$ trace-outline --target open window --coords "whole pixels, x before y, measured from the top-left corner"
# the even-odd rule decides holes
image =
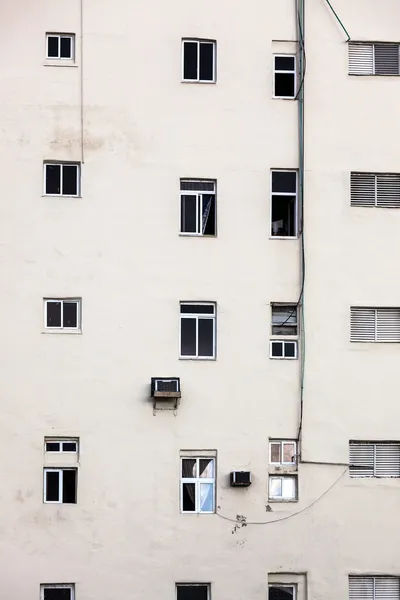
[[[180,230],[181,234],[203,236],[216,236],[216,182],[212,180],[184,180],[182,179],[180,183],[181,197],[181,223]]]
[[[297,236],[297,171],[290,171],[277,170],[272,172],[271,191],[271,237],[292,238]]]

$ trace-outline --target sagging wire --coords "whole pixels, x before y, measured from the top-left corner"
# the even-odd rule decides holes
[[[281,518],[267,521],[248,521],[244,516],[238,515],[236,519],[231,518],[221,514],[217,511],[216,513],[220,518],[230,522],[244,526],[251,525],[267,525],[288,520],[303,513],[308,510],[314,506],[319,502],[332,490],[345,474],[348,470],[347,466],[337,479],[316,499],[308,505],[302,509],[296,512]]]

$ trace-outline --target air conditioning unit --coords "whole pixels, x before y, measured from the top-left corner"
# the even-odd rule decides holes
[[[151,397],[159,399],[175,399],[181,397],[180,386],[180,378],[162,377],[151,378]]]
[[[251,472],[249,471],[234,471],[230,473],[230,485],[233,487],[246,487],[250,485],[251,485]]]

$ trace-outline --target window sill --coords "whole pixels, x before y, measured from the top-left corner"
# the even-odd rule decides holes
[[[289,360],[293,361],[294,360],[298,360],[298,357],[280,357],[270,356],[269,358],[272,360]]]
[[[291,97],[272,96],[272,99],[281,100],[288,100],[292,101],[297,99],[296,98],[295,96]]]
[[[216,80],[186,80],[182,79],[181,82],[181,83],[190,84],[209,84],[214,85],[216,84]]]
[[[215,361],[216,359],[216,357],[199,357],[183,356],[179,356],[179,360],[183,360],[200,361]]]
[[[80,195],[75,195],[49,194],[42,194],[42,198],[69,198],[80,199],[83,197]]]
[[[188,233],[180,232],[179,235],[181,237],[192,237],[205,238],[209,238],[214,239],[212,238],[217,238],[217,235],[210,235],[194,233]]]
[[[216,513],[215,511],[211,512],[194,512],[184,511],[180,511],[180,514],[183,515],[196,516],[211,515],[215,515]]]
[[[55,328],[53,329],[46,329],[41,332],[43,334],[51,334],[72,335],[78,335],[82,334],[82,330],[81,329],[71,330],[59,328],[59,329]]]
[[[48,67],[78,67],[78,64],[77,64],[69,59],[65,59],[65,63],[64,60],[58,59],[60,60],[56,60],[52,61],[50,60],[44,63],[43,62],[43,66]]]
[[[270,234],[269,239],[272,240],[298,240],[299,238],[299,236],[271,236]]]
[[[283,503],[285,504],[290,503],[294,503],[298,502],[298,498],[294,499],[288,499],[272,498],[268,498],[268,503],[278,503],[282,504]]]

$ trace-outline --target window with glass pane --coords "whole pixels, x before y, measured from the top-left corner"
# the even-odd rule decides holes
[[[270,464],[277,465],[295,465],[297,462],[297,445],[296,441],[286,440],[271,440],[269,444],[270,452]]]
[[[215,459],[204,457],[181,457],[181,511],[193,513],[211,513],[215,511]]]
[[[78,196],[80,193],[80,164],[76,163],[44,163],[44,194],[47,195],[74,196]]]
[[[185,358],[208,359],[215,358],[215,327],[216,315],[215,304],[199,304],[181,303],[180,308],[180,357]]]
[[[216,236],[216,186],[215,181],[198,180],[181,180],[180,184],[181,194],[181,224],[180,229],[181,233],[202,236]]]
[[[78,448],[78,440],[67,439],[45,438],[45,452],[69,452],[76,453]]]
[[[288,55],[276,55],[274,58],[274,97],[279,98],[294,98],[296,94],[296,57]]]
[[[271,236],[276,237],[297,237],[297,171],[272,171],[271,192]]]
[[[80,329],[80,300],[76,299],[44,299],[45,311],[45,329],[76,330]]]
[[[297,476],[293,476],[289,475],[280,476],[270,475],[269,480],[269,499],[272,500],[292,500],[292,501],[297,499]]]
[[[284,335],[297,335],[298,331],[297,314],[297,304],[272,304],[272,334],[281,336]]]
[[[68,59],[71,60],[74,58],[74,44],[75,36],[72,34],[47,34],[47,59],[56,60]]]
[[[183,81],[215,82],[215,51],[216,45],[215,41],[186,39],[182,41],[182,50],[183,54],[182,67],[183,71],[182,76]]]
[[[45,585],[41,585],[41,600],[74,600],[74,584],[47,584]]]

